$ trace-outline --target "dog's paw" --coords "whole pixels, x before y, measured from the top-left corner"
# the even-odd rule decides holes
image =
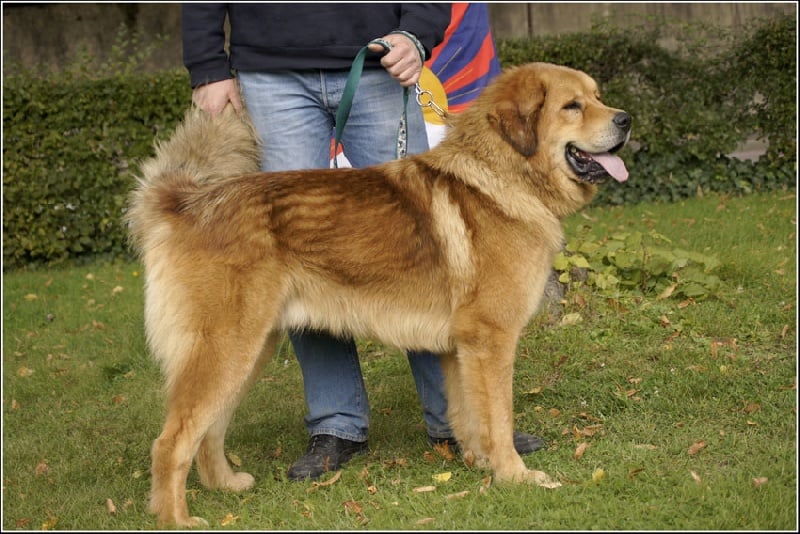
[[[252,488],[255,483],[254,477],[248,473],[244,472],[237,472],[227,480],[224,486],[227,489],[238,492]]]
[[[556,480],[552,479],[549,475],[541,471],[535,470],[529,470],[526,475],[526,480],[530,482],[534,483],[539,486],[547,488],[555,488],[560,487],[563,485]]]
[[[190,528],[201,527],[208,527],[209,523],[204,518],[196,516],[191,516],[185,524],[181,525],[182,526]]]
[[[210,525],[204,518],[195,516],[190,517],[187,515],[182,519],[174,517],[163,517],[158,520],[157,525],[159,529],[184,528],[206,528]]]

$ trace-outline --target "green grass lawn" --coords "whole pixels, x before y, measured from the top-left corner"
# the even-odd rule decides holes
[[[300,371],[288,344],[284,344],[235,416],[227,440],[229,459],[256,477],[256,487],[242,494],[204,490],[193,470],[188,483],[190,513],[205,517],[215,529],[378,530],[794,530],[797,526],[797,346],[796,197],[794,191],[735,198],[710,197],[671,204],[587,209],[566,221],[568,235],[588,225],[595,234],[652,229],[668,236],[675,246],[718,257],[723,288],[710,298],[694,301],[624,293],[611,297],[574,287],[559,308],[574,319],[562,325],[560,315],[540,314],[532,320],[519,346],[515,380],[516,427],[544,437],[549,447],[526,458],[526,464],[561,479],[561,489],[490,485],[487,472],[466,467],[459,459],[448,459],[427,447],[420,409],[406,359],[398,350],[361,340],[362,364],[372,409],[370,453],[352,460],[334,483],[324,486],[286,481],[286,469],[304,450],[307,438],[302,421],[305,410]],[[97,265],[87,267],[6,273],[3,282],[3,529],[136,530],[156,527],[146,510],[151,442],[160,432],[164,410],[158,369],[147,353],[144,337],[141,265],[133,264]]]

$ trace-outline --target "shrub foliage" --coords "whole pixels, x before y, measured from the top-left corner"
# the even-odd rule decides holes
[[[498,55],[504,67],[531,61],[550,61],[585,70],[598,80],[607,101],[630,112],[634,118],[633,142],[622,152],[633,177],[625,184],[608,183],[595,202],[616,204],[644,201],[673,201],[713,190],[737,194],[794,186],[796,169],[796,30],[793,16],[754,22],[746,31],[733,32],[696,25],[644,26],[622,30],[597,24],[590,32],[565,36],[497,42]],[[59,73],[41,76],[21,69],[3,79],[3,249],[4,269],[128,255],[126,230],[120,223],[138,161],[152,155],[153,140],[171,132],[190,101],[189,77],[183,69],[144,74],[138,67],[155,48],[140,47],[136,39],[121,32],[108,62],[95,69],[93,58],[82,57]],[[766,156],[753,163],[726,157],[740,143],[754,135],[769,142]]]

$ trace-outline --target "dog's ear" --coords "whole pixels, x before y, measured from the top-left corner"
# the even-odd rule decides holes
[[[522,104],[514,100],[506,100],[498,103],[494,111],[487,115],[488,122],[514,149],[527,158],[535,154],[538,143],[537,131],[541,108],[544,102],[544,90],[540,90],[528,95],[528,100]]]

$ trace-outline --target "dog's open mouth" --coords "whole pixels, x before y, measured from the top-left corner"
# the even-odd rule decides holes
[[[590,153],[579,149],[573,144],[567,145],[566,158],[575,173],[580,179],[593,184],[601,183],[610,177],[619,182],[623,182],[627,180],[629,174],[622,159],[613,154],[626,144],[623,142],[607,152],[599,153]]]

